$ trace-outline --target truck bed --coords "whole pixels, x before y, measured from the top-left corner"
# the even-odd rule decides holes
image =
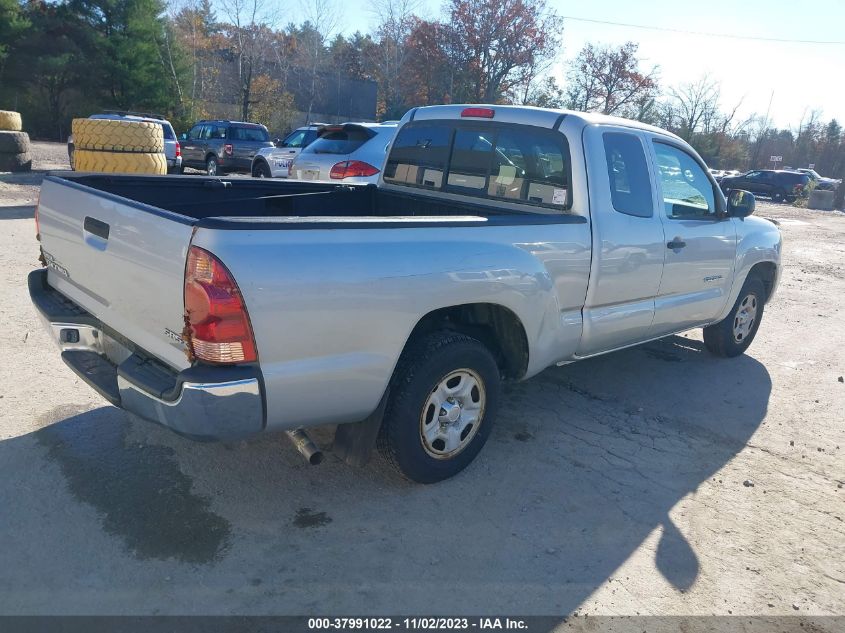
[[[412,218],[416,217],[473,218],[520,217],[532,223],[561,222],[560,213],[524,212],[491,204],[475,204],[423,195],[426,191],[403,193],[384,190],[372,185],[346,185],[333,183],[234,178],[134,176],[99,174],[63,174],[47,176],[49,180],[61,178],[64,184],[118,197],[122,204],[133,204],[144,210],[168,211],[182,217],[181,221],[191,223],[216,218],[236,219],[303,218]],[[586,222],[585,217],[568,216],[576,222]],[[221,223],[199,222],[205,227]]]

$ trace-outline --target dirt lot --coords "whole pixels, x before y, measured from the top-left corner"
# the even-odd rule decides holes
[[[757,214],[777,220],[784,234],[786,267],[780,289],[747,356],[731,360],[713,358],[702,349],[700,330],[562,368],[549,369],[531,381],[507,388],[501,417],[482,456],[462,476],[427,488],[400,482],[378,462],[357,471],[330,457],[319,468],[308,467],[283,438],[268,437],[240,444],[196,444],[108,406],[62,364],[29,302],[24,278],[38,264],[32,212],[39,176],[0,176],[0,276],[3,286],[0,383],[0,612],[8,614],[54,613],[233,614],[417,613],[845,615],[845,333],[845,216],[760,203]],[[62,164],[63,145],[36,143],[36,168]]]

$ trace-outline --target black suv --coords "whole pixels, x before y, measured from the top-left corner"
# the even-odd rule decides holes
[[[738,189],[748,191],[757,195],[762,195],[771,197],[773,201],[778,202],[785,201],[792,202],[807,189],[810,179],[808,175],[797,172],[781,170],[752,170],[740,176],[722,178],[719,184],[721,188],[726,194],[731,190]]]
[[[195,124],[187,134],[182,134],[180,138],[183,166],[206,170],[208,174],[213,176],[233,172],[250,173],[253,156],[261,148],[273,146],[267,128],[259,124],[244,122],[217,120],[203,120]]]

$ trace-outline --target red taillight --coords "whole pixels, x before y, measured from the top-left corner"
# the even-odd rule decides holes
[[[34,217],[36,226],[36,239],[40,242],[40,222],[39,217],[40,195],[40,188],[39,191],[37,201],[34,213]]]
[[[181,155],[181,147],[179,142],[177,141],[175,145],[175,155],[176,157],[180,157]]]
[[[330,175],[330,179],[343,179],[349,177],[368,177],[377,174],[380,170],[372,165],[362,161],[353,160],[351,161],[345,161],[337,163],[331,168]]]
[[[233,145],[231,144],[225,144],[224,147],[224,153],[230,157],[233,153]]]
[[[470,107],[462,110],[461,115],[463,117],[493,118],[494,118],[494,110],[490,108]]]
[[[257,354],[249,318],[239,288],[228,270],[215,256],[201,248],[193,246],[189,250],[186,267],[184,295],[187,343],[191,352],[196,358],[210,363],[227,364],[257,361]]]

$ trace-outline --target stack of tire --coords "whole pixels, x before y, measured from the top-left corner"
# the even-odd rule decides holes
[[[21,115],[17,112],[0,110],[0,172],[15,172],[30,171],[32,164],[32,160],[30,152],[30,141],[27,133],[21,131],[22,124]]]
[[[162,127],[158,123],[151,122],[110,119],[73,119],[72,126],[74,149],[72,166],[76,171],[89,172],[143,174],[167,174],[167,168]]]

